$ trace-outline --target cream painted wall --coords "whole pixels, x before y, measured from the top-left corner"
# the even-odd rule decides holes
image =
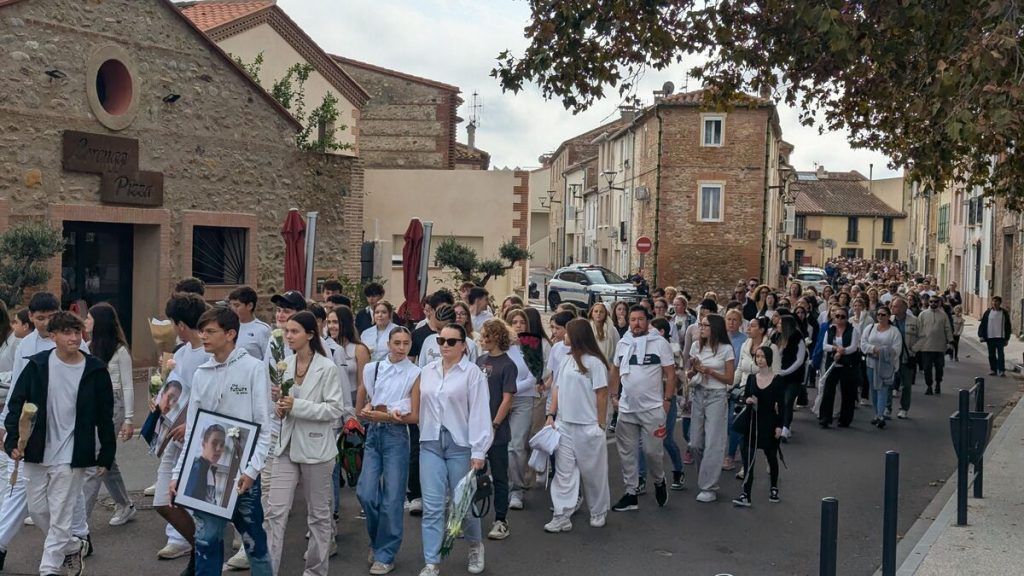
[[[550,232],[550,205],[547,199],[547,192],[550,187],[550,168],[540,168],[530,172],[529,183],[530,194],[529,199],[530,229],[529,237],[530,245],[529,250],[533,254],[532,267],[547,267],[551,259]],[[545,198],[546,207],[541,204],[541,197]]]
[[[513,238],[513,188],[518,183],[513,171],[385,170],[365,170],[364,228],[366,240],[382,239],[390,246],[395,236],[403,236],[412,217],[433,222],[434,246],[447,235],[465,239],[467,243],[477,249],[481,259],[496,258],[500,244]],[[522,289],[522,272],[518,265],[503,276],[489,281],[487,288],[497,301]],[[388,298],[396,306],[401,303],[402,267],[392,266],[387,286]],[[428,293],[444,286],[454,286],[454,282],[439,284],[436,279],[450,277],[447,272],[431,266],[429,274]],[[400,254],[401,247],[395,244],[394,250]]]
[[[858,226],[858,241],[854,243],[847,242],[848,217],[844,216],[816,216],[808,215],[806,221],[806,230],[821,230],[821,239],[833,239],[837,243],[834,250],[824,249],[824,260],[822,256],[822,250],[818,245],[818,241],[791,239],[791,251],[804,250],[804,256],[811,256],[811,266],[822,266],[828,257],[841,255],[843,249],[862,249],[865,258],[872,258],[876,250],[898,250],[899,260],[909,260],[908,218],[893,218],[893,243],[882,243],[883,218],[859,217]]]
[[[305,59],[282,37],[267,23],[256,27],[218,42],[219,46],[229,54],[241,58],[244,63],[252,63],[259,54],[263,52],[263,63],[260,73],[260,83],[266,90],[270,91],[274,83],[285,75],[289,67],[297,63],[306,63]],[[356,156],[358,151],[357,142],[358,109],[341,94],[334,87],[323,75],[314,69],[305,84],[305,111],[307,115],[312,110],[319,106],[326,94],[331,93],[338,99],[338,107],[340,114],[335,133],[335,138],[339,143],[352,145],[352,149],[336,151],[338,155]],[[317,132],[315,126],[312,133],[312,138],[316,138]]]

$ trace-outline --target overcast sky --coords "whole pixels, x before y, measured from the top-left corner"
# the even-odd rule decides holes
[[[616,117],[619,100],[617,93],[576,116],[565,110],[559,101],[545,101],[533,85],[517,95],[503,94],[496,79],[489,77],[499,52],[507,48],[519,55],[528,43],[522,32],[529,18],[529,6],[524,0],[328,0],[278,0],[278,5],[310,35],[325,51],[459,86],[465,101],[458,114],[467,121],[459,124],[459,141],[466,142],[465,126],[472,114],[470,107],[474,90],[480,94],[480,126],[477,133],[477,146],[491,153],[493,167],[538,167],[537,156],[555,149],[561,142]],[[796,146],[791,161],[799,170],[811,170],[816,162],[833,171],[859,170],[866,176],[872,162],[876,179],[900,175],[887,167],[887,157],[868,151],[851,149],[844,134],[818,134],[817,129],[800,126],[796,110],[779,107],[784,139]],[[687,66],[679,65],[663,71],[648,70],[637,94],[647,103],[652,102],[651,92],[670,79],[679,91],[684,88]],[[698,88],[692,80],[689,89]]]

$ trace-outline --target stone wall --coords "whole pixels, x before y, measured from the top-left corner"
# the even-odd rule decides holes
[[[339,59],[338,64],[372,96],[363,109],[360,118],[360,154],[368,168],[443,169],[455,169],[455,137],[456,109],[460,101],[457,89],[449,90],[356,65]]]
[[[103,45],[117,44],[128,53],[132,70],[140,81],[139,112],[132,124],[116,135],[139,140],[139,168],[164,173],[164,208],[169,211],[170,253],[159,256],[170,280],[181,276],[183,263],[181,225],[184,210],[225,214],[224,225],[231,225],[231,212],[256,215],[257,267],[254,285],[263,296],[281,290],[284,246],[279,230],[289,207],[318,211],[318,267],[358,275],[362,216],[362,166],[358,160],[299,152],[294,145],[295,123],[257,86],[253,85],[217,48],[212,46],[165,1],[109,0],[97,3],[72,0],[25,0],[0,9],[0,199],[5,200],[12,217],[46,215],[53,205],[99,205],[99,175],[63,171],[61,165],[61,133],[67,129],[102,134],[113,133],[97,122],[86,97],[88,56]],[[67,78],[51,79],[45,71],[57,69]],[[170,92],[181,96],[174,104],[162,101]]]
[[[658,119],[651,112],[636,129],[637,184],[647,187],[651,195],[650,202],[637,202],[634,208],[634,238],[645,234],[656,241],[645,265],[645,274],[662,286],[671,285],[680,286],[696,297],[708,290],[715,290],[724,300],[739,279],[760,276],[765,199],[765,154],[766,128],[771,109],[735,109],[726,116],[724,145],[720,147],[701,147],[701,109],[691,106],[661,107],[661,128],[660,203],[658,197]],[[724,182],[723,222],[698,222],[698,196],[700,181]]]

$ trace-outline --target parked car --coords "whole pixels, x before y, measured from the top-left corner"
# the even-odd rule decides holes
[[[822,268],[801,266],[793,278],[796,281],[804,288],[812,286],[820,293],[825,286],[829,284],[827,276]]]
[[[632,303],[639,301],[639,295],[632,284],[617,274],[603,267],[589,264],[574,264],[557,270],[548,285],[548,308],[553,309],[562,302],[570,302],[586,310],[593,302],[602,301],[607,303],[622,300]]]

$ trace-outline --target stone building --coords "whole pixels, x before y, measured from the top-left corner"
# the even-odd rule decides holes
[[[137,365],[145,366],[155,358],[146,320],[161,313],[176,279],[194,274],[208,282],[208,300],[219,300],[239,284],[253,285],[264,299],[282,288],[284,244],[280,230],[289,208],[320,211],[316,248],[318,267],[358,275],[364,171],[356,158],[300,152],[294,142],[299,123],[167,0],[83,2],[76,0],[0,0],[0,134],[0,229],[24,220],[42,219],[63,230],[68,249],[51,263],[53,276],[47,288],[70,302],[110,301],[121,314]]]
[[[362,110],[360,121],[360,156],[368,168],[429,169],[455,169],[458,157],[456,149],[456,126],[459,121],[457,110],[462,101],[459,87],[335,55],[332,59],[372,97]]]
[[[303,86],[304,96],[304,114],[308,115],[330,95],[335,98],[339,119],[328,127],[325,122],[311,128],[311,139],[322,138],[327,131],[333,134],[335,142],[345,147],[331,153],[352,156],[358,156],[360,111],[369,99],[369,95],[344,71],[272,0],[207,0],[203,1],[178,3],[181,12],[231,56],[251,65],[260,59],[258,81],[268,91],[296,65],[309,65],[313,68]],[[297,109],[299,103],[294,103],[291,109]]]

